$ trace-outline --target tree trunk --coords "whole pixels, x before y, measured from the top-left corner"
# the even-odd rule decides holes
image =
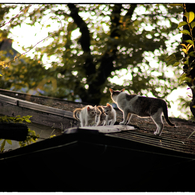
[[[86,102],[98,105],[100,103],[107,79],[111,74],[114,69],[113,66],[113,61],[117,58],[117,53],[116,55],[118,45],[116,40],[120,38],[120,34],[119,31],[121,23],[120,22],[120,16],[122,8],[122,4],[115,4],[112,11],[110,16],[111,20],[110,33],[111,43],[106,47],[108,48],[102,56],[100,60],[100,66],[97,70],[96,65],[93,61],[93,56],[91,55],[90,44],[90,32],[84,20],[79,16],[78,12],[78,8],[73,4],[67,4],[71,12],[70,16],[72,17],[74,21],[80,29],[81,35],[79,42],[80,43],[85,55],[85,62],[83,66],[84,67],[87,80],[87,84],[89,85],[88,89],[82,88],[78,81],[76,85],[75,93],[79,95],[83,102]],[[135,9],[137,5],[136,4],[132,4],[129,10],[126,15],[130,20],[132,16]]]

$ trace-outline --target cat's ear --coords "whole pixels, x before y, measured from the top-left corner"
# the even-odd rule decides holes
[[[113,89],[109,88],[110,93],[113,93]]]
[[[111,107],[111,106],[108,102],[106,105],[107,107]]]
[[[88,111],[90,111],[90,107],[88,105],[87,110]]]
[[[121,91],[121,92],[125,91],[125,89],[124,87]]]

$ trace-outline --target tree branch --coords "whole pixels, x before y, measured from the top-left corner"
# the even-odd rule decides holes
[[[67,4],[71,12],[70,16],[71,16],[76,24],[80,29],[81,34],[82,34],[79,40],[79,44],[80,43],[82,48],[84,52],[84,54],[86,58],[85,64],[83,65],[85,70],[86,77],[87,77],[92,74],[95,74],[96,70],[95,69],[95,65],[93,63],[93,58],[91,54],[90,47],[90,32],[85,21],[80,17],[78,13],[79,11],[77,7],[73,4],[69,4],[71,3]]]
[[[125,16],[125,18],[128,17],[131,19],[135,9],[137,6],[137,4],[131,4],[131,5],[128,11]]]
[[[111,32],[110,37],[113,39],[113,44],[108,46],[107,48],[108,48],[104,55],[102,57],[100,68],[99,67],[100,72],[99,76],[98,76],[101,83],[101,84],[105,83],[106,80],[110,75],[113,70],[113,61],[116,57],[117,47],[117,45],[114,39],[112,38],[118,37],[119,39],[120,35],[119,32],[120,20],[120,16],[121,12],[122,4],[115,4],[115,5],[112,12],[111,17]]]
[[[70,16],[71,16],[76,24],[80,29],[81,34],[82,34],[80,39],[80,43],[84,52],[90,52],[90,41],[89,30],[84,20],[79,16],[78,11],[79,11],[77,7],[73,4],[70,4],[69,2],[68,6],[71,12]]]

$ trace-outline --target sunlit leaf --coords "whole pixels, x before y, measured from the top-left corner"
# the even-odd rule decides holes
[[[187,49],[182,49],[182,50],[185,54],[189,53],[187,51]]]
[[[185,21],[183,21],[179,23],[177,28],[179,28],[183,26],[189,24]]]
[[[194,45],[194,41],[190,40],[185,40],[185,42],[190,43],[188,44]]]
[[[192,44],[188,44],[187,47],[187,51],[189,51],[189,50],[193,45]]]
[[[186,48],[188,47],[184,44],[179,44],[181,45]]]
[[[28,123],[30,123],[32,122],[28,119],[26,119],[24,120]]]
[[[8,139],[6,139],[7,143],[11,145],[12,145],[12,141]]]
[[[188,35],[190,35],[190,32],[187,30],[183,30],[181,31],[180,32],[180,33]]]
[[[189,12],[188,21],[190,23],[194,20],[195,16],[194,12]]]

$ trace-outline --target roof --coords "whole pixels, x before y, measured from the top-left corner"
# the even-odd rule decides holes
[[[101,133],[96,130],[83,129],[75,127],[70,131],[63,135],[41,141],[31,145],[8,152],[0,154],[0,166],[3,167],[1,174],[5,176],[1,183],[1,190],[6,191],[73,191],[87,192],[118,191],[122,192],[127,191],[178,191],[194,191],[194,183],[190,176],[195,175],[194,159],[194,155],[179,152],[156,147],[152,145],[144,144],[134,140],[134,141],[118,137],[111,133]],[[21,186],[14,180],[10,180],[10,175],[17,175],[17,179],[22,182]],[[128,130],[132,133],[135,131]]]
[[[78,127],[76,123],[70,128],[66,128],[65,133],[50,139],[46,139],[30,145],[0,154],[0,166],[3,167],[1,174],[5,176],[1,183],[1,187],[3,191],[93,191],[195,191],[193,179],[190,177],[195,174],[195,153],[194,134],[188,140],[188,136],[194,131],[194,122],[176,118],[169,119],[179,127],[175,129],[165,124],[162,136],[155,136],[153,133],[156,127],[151,119],[141,118],[134,116],[132,120],[133,126],[116,125],[107,127]],[[36,96],[5,90],[0,90],[0,111],[9,111],[16,107],[17,113],[21,109],[23,113],[33,112],[40,117],[44,117],[48,124],[54,119],[65,124],[74,119],[71,115],[62,117],[60,113],[71,113],[75,108],[85,106],[81,103],[77,103],[54,98]],[[14,180],[10,180],[10,175],[17,175],[17,180],[22,181],[22,185],[18,185]],[[117,122],[122,121],[122,113],[117,109]],[[28,178],[26,181],[22,178]],[[59,109],[59,113],[56,115]]]
[[[184,119],[176,118],[170,118],[171,122],[176,124],[177,128],[170,126],[164,121],[164,126],[161,137],[156,136],[153,134],[156,128],[156,126],[151,118],[141,118],[134,115],[131,120],[131,126],[135,127],[134,131],[120,132],[112,132],[112,136],[125,139],[139,141],[137,142],[147,143],[159,147],[163,147],[188,153],[195,154],[195,134],[191,134],[195,129],[195,123]],[[11,102],[18,106],[18,108],[29,108],[34,109],[34,111],[39,113],[38,117],[32,117],[32,121],[37,120],[39,123],[44,121],[43,125],[48,125],[52,126],[55,122],[55,128],[61,128],[61,124],[63,124],[63,130],[72,127],[78,127],[80,123],[73,118],[72,113],[75,108],[80,107],[87,105],[87,103],[81,103],[64,100],[56,98],[47,97],[41,96],[30,95],[23,93],[15,92],[1,89],[0,94],[6,94],[4,95],[0,95],[0,100]],[[117,124],[122,121],[122,112],[116,108],[117,116]],[[39,120],[42,116],[45,120]],[[93,129],[95,127],[88,127],[89,129]],[[30,113],[30,111],[26,110],[26,113]],[[24,112],[24,109],[21,111]],[[125,126],[123,129],[125,130]],[[4,99],[9,98],[6,100]],[[3,108],[0,109],[3,110]]]

